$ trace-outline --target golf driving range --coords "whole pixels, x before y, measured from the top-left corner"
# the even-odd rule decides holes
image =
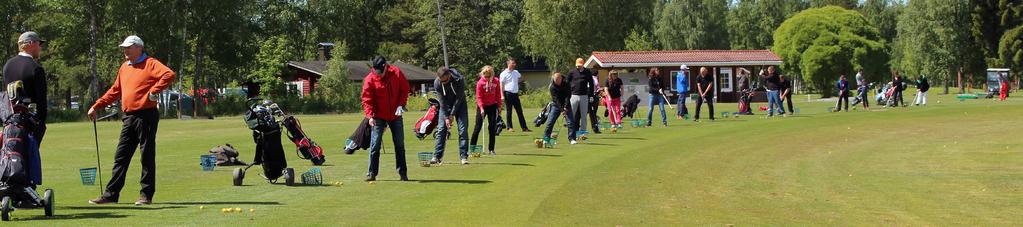
[[[44,180],[42,187],[56,190],[55,217],[44,217],[41,210],[17,210],[3,226],[195,226],[218,225],[294,226],[405,225],[452,226],[535,226],[766,225],[770,226],[813,225],[896,225],[900,226],[943,225],[997,226],[1023,223],[1023,127],[1023,101],[994,102],[986,99],[959,101],[948,95],[935,95],[928,107],[875,109],[869,112],[826,113],[833,102],[798,100],[799,114],[785,118],[763,118],[765,112],[711,122],[669,121],[669,127],[635,128],[628,126],[614,134],[594,135],[579,145],[569,145],[563,137],[553,149],[538,149],[532,141],[541,133],[504,132],[498,137],[495,157],[470,158],[471,165],[460,165],[452,154],[442,166],[420,167],[416,153],[433,151],[434,139],[416,140],[410,131],[405,133],[410,182],[400,182],[393,168],[393,152],[386,132],[381,172],[374,184],[363,183],[367,166],[367,151],[345,156],[340,147],[362,116],[358,114],[301,116],[307,134],[326,149],[326,161],[322,167],[298,158],[291,146],[286,146],[288,165],[300,174],[317,166],[323,173],[323,185],[270,185],[253,170],[242,186],[232,186],[232,167],[219,167],[203,172],[199,157],[213,146],[230,143],[241,152],[240,158],[248,163],[253,157],[253,138],[240,117],[222,117],[215,120],[164,120],[160,123],[157,154],[157,189],[152,206],[135,206],[129,203],[139,190],[138,156],[133,160],[120,204],[99,206],[86,203],[100,193],[98,185],[82,185],[79,169],[96,166],[92,122],[50,124],[42,149]],[[107,175],[120,127],[120,121],[99,122],[101,172]],[[717,112],[735,111],[735,104],[720,104]],[[456,135],[448,143],[448,152],[456,152]],[[535,115],[538,109],[529,109],[527,115]],[[645,107],[636,115],[646,117]],[[420,116],[423,112],[412,112],[407,116]],[[407,117],[406,128],[414,119]]]

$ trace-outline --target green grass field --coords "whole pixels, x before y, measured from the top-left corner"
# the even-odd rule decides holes
[[[362,183],[366,169],[367,151],[346,157],[339,148],[361,115],[299,116],[310,136],[327,149],[327,162],[323,169],[326,183],[341,181],[343,186],[296,186],[272,185],[258,179],[259,168],[252,169],[244,187],[231,187],[231,168],[219,168],[213,172],[201,172],[198,157],[214,145],[231,143],[241,150],[243,159],[251,162],[254,145],[250,134],[239,117],[186,121],[162,120],[158,140],[158,182],[154,205],[138,207],[129,204],[138,198],[139,161],[136,156],[119,205],[97,206],[85,202],[100,194],[96,186],[81,186],[78,169],[96,166],[91,123],[51,124],[43,148],[45,186],[56,190],[56,217],[44,218],[41,210],[16,211],[10,224],[40,226],[169,226],[228,225],[282,226],[419,225],[442,226],[566,226],[734,225],[897,226],[1007,226],[1023,224],[1023,139],[1023,101],[1013,97],[1007,103],[984,100],[955,101],[951,96],[932,94],[929,106],[840,113],[825,113],[831,102],[796,102],[802,113],[793,117],[765,119],[762,114],[697,123],[671,120],[670,127],[626,128],[616,134],[595,135],[580,145],[569,146],[563,138],[557,149],[537,149],[531,141],[541,133],[506,132],[498,138],[497,156],[472,159],[472,165],[447,164],[439,167],[419,167],[414,153],[432,150],[433,140],[420,141],[406,133],[411,182],[399,182],[393,167],[392,145],[387,141],[377,184]],[[99,131],[104,178],[107,182],[120,122],[102,122]],[[291,142],[284,141],[290,164],[300,173],[314,167],[307,161],[296,158]],[[456,163],[455,140],[450,140],[447,162]],[[406,120],[406,131],[422,113],[414,112]],[[735,104],[719,104],[718,111],[735,111]],[[221,213],[220,208],[243,208],[243,213]],[[539,110],[527,110],[529,121]],[[645,108],[636,114],[646,117]]]

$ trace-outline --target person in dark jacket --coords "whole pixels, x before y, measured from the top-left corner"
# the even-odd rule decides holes
[[[895,91],[893,95],[894,100],[893,105],[898,106],[905,106],[904,100],[903,97],[903,92],[906,88],[904,79],[901,76],[898,72],[899,71],[895,71],[894,73],[893,84],[894,88],[895,86]]]
[[[46,41],[41,39],[37,33],[29,31],[20,35],[17,42],[19,53],[8,60],[5,64],[2,72],[4,85],[0,86],[0,91],[6,91],[6,85],[16,81],[21,81],[23,86],[24,95],[29,99],[31,103],[35,103],[35,116],[38,121],[38,125],[32,126],[33,130],[30,134],[31,140],[35,142],[35,147],[38,148],[41,143],[46,130],[46,122],[48,113],[47,80],[46,73],[41,64],[37,62]],[[38,149],[31,149],[23,154],[26,161],[26,167],[30,182],[35,185],[42,185],[42,171],[40,155]],[[11,100],[2,100],[6,102]],[[0,116],[5,118],[8,116]]]
[[[365,118],[369,119],[369,124],[372,128],[369,157],[369,168],[365,181],[375,181],[379,170],[379,160],[383,134],[385,128],[390,128],[394,147],[396,167],[401,181],[408,181],[405,157],[404,134],[402,115],[406,111],[405,107],[410,91],[410,86],[405,76],[398,67],[388,64],[384,56],[376,56],[373,61],[372,70],[364,79],[362,90],[362,102]]]
[[[785,75],[779,75],[779,79],[781,83],[782,87],[780,97],[782,102],[787,106],[789,114],[794,114],[792,95],[793,95],[793,81],[788,79]]]
[[[834,112],[838,112],[843,110],[842,106],[843,100],[845,104],[845,111],[848,112],[849,104],[849,84],[844,74],[839,77],[839,79],[836,83],[836,89],[838,90],[838,94],[836,106]]]
[[[583,67],[585,62],[582,58],[576,58],[576,68],[569,72],[567,78],[571,88],[570,109],[570,131],[575,132],[584,132],[588,129],[585,124],[588,113],[590,100],[594,98],[594,84],[591,71]],[[584,133],[578,137],[584,141],[588,136]],[[577,140],[571,140],[569,144],[576,144]]]
[[[621,97],[624,92],[623,85],[623,81],[618,76],[618,70],[610,70],[608,79],[605,82],[607,97],[607,102],[606,107],[610,115],[610,123],[613,127],[622,128],[622,102]]]
[[[603,97],[602,92],[603,94],[602,88],[600,84],[598,76],[599,72],[599,68],[595,68],[590,72],[592,72],[591,76],[593,81],[594,86],[592,98],[590,99],[589,106],[588,115],[592,129],[595,134],[601,134],[600,127],[599,128],[600,119],[597,113],[599,109],[600,103],[600,97]]]
[[[430,164],[440,164],[443,157],[446,143],[450,129],[452,118],[454,118],[457,124],[459,147],[459,156],[462,164],[468,164],[468,145],[469,141],[468,132],[468,122],[467,107],[465,91],[465,82],[462,75],[456,70],[445,67],[441,67],[437,72],[438,76],[433,83],[434,89],[439,97],[438,119],[443,119],[435,136],[435,152]]]
[[[914,103],[917,106],[922,105],[926,106],[927,102],[927,93],[930,87],[930,85],[927,79],[924,75],[919,75],[916,82],[917,84],[917,88],[918,92]]]
[[[652,124],[652,119],[655,105],[659,106],[662,119],[662,125],[667,127],[667,121],[665,109],[665,105],[666,101],[663,94],[664,90],[663,82],[658,68],[650,68],[648,72],[648,83],[649,103],[648,108],[647,127],[650,127]]]
[[[780,77],[780,73],[776,72],[775,66],[769,66],[766,72],[762,70],[760,73],[760,77],[765,80],[766,84],[768,102],[769,104],[768,117],[773,117],[776,112],[784,117],[785,112],[781,102],[780,95],[780,91],[783,87]]]
[[[559,117],[570,109],[571,89],[567,79],[563,77],[561,73],[557,73],[552,74],[552,81],[549,87],[549,91],[551,96],[551,99],[554,105],[550,110],[548,114],[548,118],[546,127],[544,131],[544,138],[550,138],[553,130]],[[570,128],[568,135],[569,141],[574,141],[576,138],[576,133]],[[567,121],[572,122],[572,114],[566,114]]]
[[[704,67],[700,67],[700,74],[697,78],[697,91],[699,96],[696,101],[696,113],[694,121],[699,122],[702,103],[706,103],[709,111],[708,114],[711,121],[715,120],[713,103],[714,95],[714,85],[715,83],[713,75],[710,74],[708,68]]]

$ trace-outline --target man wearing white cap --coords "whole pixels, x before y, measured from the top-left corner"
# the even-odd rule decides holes
[[[94,204],[107,204],[118,203],[120,191],[123,187],[129,165],[137,147],[141,146],[141,159],[142,169],[140,198],[134,205],[146,205],[151,204],[155,190],[156,175],[155,165],[156,134],[160,115],[157,110],[157,98],[159,94],[171,85],[175,77],[174,72],[156,59],[150,57],[145,53],[143,40],[137,36],[129,36],[119,45],[123,50],[125,61],[118,70],[117,78],[112,84],[110,88],[88,111],[88,118],[96,120],[96,110],[104,108],[119,99],[123,113],[121,134],[115,157],[112,176],[102,196],[88,202]]]
[[[6,91],[6,85],[16,81],[21,81],[24,88],[24,95],[28,98],[30,103],[35,103],[36,118],[39,124],[33,127],[30,138],[36,142],[36,146],[40,145],[46,129],[45,123],[47,118],[48,109],[47,92],[47,80],[45,71],[41,65],[36,61],[40,56],[43,46],[46,41],[41,39],[37,33],[29,31],[20,35],[17,42],[19,50],[18,54],[7,61],[3,68],[3,80],[4,86],[0,86],[0,91]],[[42,185],[41,162],[38,149],[30,149],[25,156],[28,161],[28,173],[29,179],[34,185]],[[1,116],[5,118],[8,116]]]
[[[686,100],[688,96],[689,86],[689,82],[688,78],[689,72],[689,67],[684,64],[680,67],[680,71],[677,76],[675,80],[676,86],[676,90],[678,94],[677,108],[678,110],[676,116],[677,119],[682,119],[688,117],[688,111],[686,107]]]

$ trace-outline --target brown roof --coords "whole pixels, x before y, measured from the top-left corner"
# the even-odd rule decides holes
[[[431,81],[435,79],[435,73],[417,66],[412,65],[401,62],[393,62],[391,64],[400,68],[405,75],[407,80],[412,81]],[[327,66],[327,61],[304,61],[300,62],[293,61],[288,62],[288,66],[296,70],[302,70],[321,76],[326,72]],[[356,81],[362,81],[365,76],[369,74],[371,61],[349,61],[346,63],[350,73],[348,79]]]
[[[684,64],[696,66],[734,66],[757,65],[780,65],[782,60],[780,57],[769,50],[674,50],[670,51],[629,51],[607,52],[593,52],[590,58],[586,63],[587,68],[596,65],[603,67],[617,67],[621,68],[636,67],[677,66]]]

